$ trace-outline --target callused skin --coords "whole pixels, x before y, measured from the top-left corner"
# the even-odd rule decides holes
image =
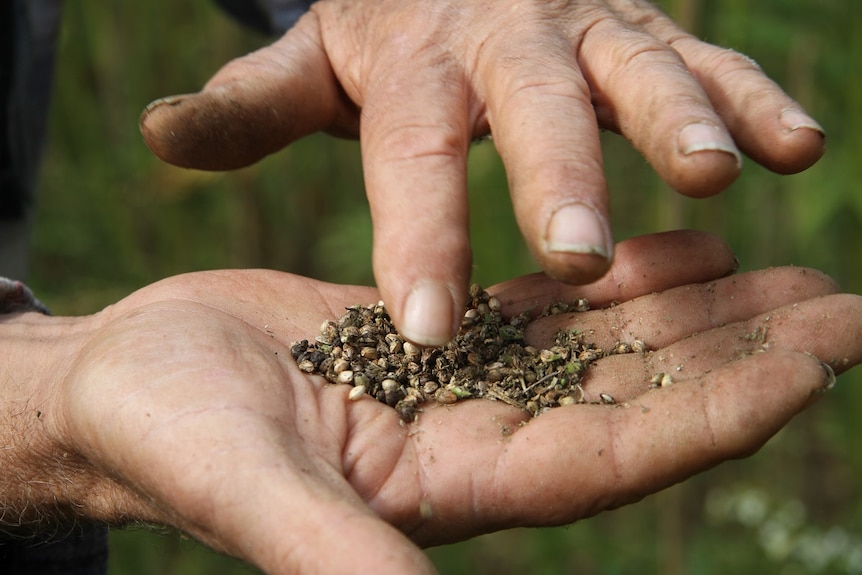
[[[272,45],[225,65],[198,94],[171,97],[149,105],[140,122],[145,141],[158,156],[180,166],[207,169],[231,169],[248,165],[302,137],[321,130],[360,137],[366,186],[374,225],[374,267],[376,282],[401,334],[420,345],[443,345],[456,333],[471,270],[465,163],[471,139],[490,133],[505,164],[516,219],[531,251],[546,273],[568,284],[593,282],[609,270],[614,250],[599,137],[600,127],[618,130],[639,150],[671,187],[694,198],[718,194],[740,174],[743,153],[780,174],[805,170],[824,153],[824,131],[747,56],[701,42],[678,27],[651,3],[640,0],[583,0],[543,2],[516,0],[319,0],[293,28]]]
[[[525,413],[491,400],[424,406],[414,424],[404,425],[391,408],[373,400],[350,401],[348,388],[302,373],[289,355],[289,343],[315,332],[322,320],[355,303],[376,301],[380,294],[372,288],[331,285],[284,273],[260,270],[208,272],[178,276],[144,288],[92,317],[64,318],[27,313],[4,317],[0,324],[2,375],[0,483],[5,529],[27,530],[75,516],[118,524],[141,520],[175,526],[218,550],[240,557],[269,573],[351,573],[368,568],[380,573],[429,573],[434,570],[418,546],[458,540],[509,526],[562,524],[632,502],[725,460],[750,454],[833,382],[825,361],[838,373],[862,361],[862,297],[838,293],[830,279],[809,269],[783,268],[726,277],[736,266],[728,247],[714,237],[693,233],[673,233],[633,239],[618,246],[616,264],[605,280],[583,287],[565,286],[539,273],[493,287],[505,314],[519,313],[553,301],[588,298],[597,309],[578,315],[582,328],[592,330],[600,344],[637,335],[659,352],[651,358],[632,353],[596,363],[584,384],[587,394],[611,393],[624,406],[578,405],[556,408],[524,425]],[[537,321],[527,337],[538,346],[569,320],[564,315]],[[671,387],[649,390],[649,373],[671,370],[681,356],[688,359]],[[748,335],[768,324],[768,348]],[[340,553],[326,552],[339,540]]]

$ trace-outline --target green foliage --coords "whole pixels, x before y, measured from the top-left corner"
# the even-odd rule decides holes
[[[204,0],[155,0],[145,3],[80,0],[67,3],[51,122],[51,138],[44,165],[38,212],[32,284],[57,313],[89,313],[152,281],[181,272],[224,267],[270,267],[337,282],[371,283],[371,224],[364,193],[358,143],[317,136],[305,139],[254,167],[227,174],[210,174],[176,169],[158,162],[143,146],[136,127],[139,114],[150,99],[199,88],[222,63],[266,43],[265,39],[241,30]],[[862,161],[862,81],[860,77],[862,3],[838,0],[758,1],[667,0],[661,4],[697,35],[748,54],[819,119],[829,135],[829,152],[814,168],[796,176],[780,177],[747,162],[743,176],[725,194],[705,200],[686,199],[670,191],[620,136],[602,135],[616,238],[687,226],[717,232],[735,246],[744,270],[790,264],[820,268],[837,279],[845,291],[862,292]],[[792,554],[777,559],[761,544],[763,524],[745,523],[708,510],[727,486],[766,490],[777,507],[795,500],[806,510],[804,527],[820,534],[838,526],[855,539],[862,535],[862,452],[854,442],[862,435],[862,380],[858,368],[815,408],[802,415],[752,459],[724,465],[639,504],[559,529],[515,530],[428,551],[445,573],[691,573],[818,572]],[[474,277],[485,285],[537,269],[517,229],[508,199],[506,177],[491,143],[473,148],[469,166]],[[135,531],[115,535],[111,573],[229,573],[242,568],[169,535],[158,537]],[[834,562],[820,572],[859,573]]]

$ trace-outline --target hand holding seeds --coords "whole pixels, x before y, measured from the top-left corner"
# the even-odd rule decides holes
[[[862,297],[838,294],[831,280],[812,270],[784,268],[733,276],[734,258],[723,242],[705,234],[678,232],[634,239],[618,245],[616,262],[607,278],[583,287],[567,286],[540,274],[516,279],[475,294],[481,323],[500,307],[495,337],[536,348],[535,381],[523,376],[528,395],[508,401],[492,394],[476,399],[459,398],[458,385],[479,396],[476,380],[457,378],[458,369],[509,370],[499,378],[522,388],[506,358],[474,357],[451,371],[454,377],[413,405],[411,418],[388,405],[387,393],[411,394],[396,372],[383,378],[374,394],[356,394],[357,384],[376,390],[374,380],[337,384],[305,372],[291,355],[291,343],[318,335],[321,324],[360,303],[377,302],[380,294],[372,288],[333,285],[278,272],[234,270],[183,275],[146,287],[97,315],[79,318],[21,317],[0,325],[45,347],[37,382],[32,365],[17,366],[14,353],[4,357],[4,371],[19,385],[0,388],[2,406],[15,406],[11,421],[30,420],[2,453],[4,468],[29,489],[18,497],[4,489],[4,504],[42,521],[58,510],[115,523],[141,521],[173,525],[218,550],[246,559],[267,573],[431,573],[433,569],[418,546],[454,541],[516,525],[559,525],[627,504],[728,459],[749,455],[833,383],[833,376],[862,362]],[[632,349],[592,359],[578,383],[583,395],[570,402],[541,403],[568,375],[573,352],[554,351],[555,337],[576,332],[597,349],[609,350],[621,342]],[[358,345],[348,361],[373,360],[374,353]],[[574,302],[574,308],[543,315],[541,310],[557,302]],[[423,353],[401,344],[401,352],[422,364]],[[439,388],[452,392],[458,401],[438,400]],[[57,324],[74,335],[57,342]],[[26,402],[6,395],[31,391]],[[524,315],[532,321],[522,326],[512,320]]]
[[[322,130],[361,138],[367,192],[374,222],[374,275],[394,324],[406,339],[422,345],[444,345],[455,335],[465,303],[470,269],[465,162],[472,139],[490,134],[505,164],[514,208],[526,242],[545,271],[562,281],[585,284],[607,272],[614,254],[599,135],[600,127],[619,131],[643,153],[665,181],[685,195],[702,197],[720,192],[739,174],[743,153],[781,174],[803,170],[815,162],[823,152],[823,133],[817,124],[746,56],[698,41],[684,32],[649,2],[634,0],[581,0],[566,2],[527,2],[512,0],[322,0],[274,45],[226,65],[199,94],[173,97],[152,103],[140,123],[147,143],[159,157],[177,165],[205,169],[230,169],[248,165],[308,134]]]

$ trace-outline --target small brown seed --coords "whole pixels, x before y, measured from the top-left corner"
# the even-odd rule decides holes
[[[495,368],[487,371],[487,381],[493,383],[497,383],[503,380],[504,376],[504,371],[500,368]]]
[[[403,348],[405,356],[409,361],[413,361],[419,358],[421,353],[420,349],[415,345],[411,342],[405,341],[403,344]]]
[[[415,420],[418,403],[417,399],[413,396],[405,397],[395,405],[395,409],[403,421],[410,423]]]
[[[299,362],[298,366],[300,370],[306,373],[313,373],[316,369],[314,363],[309,360],[304,360]]]
[[[363,347],[360,352],[360,356],[368,360],[376,360],[378,357],[378,352],[376,348],[372,347]]]
[[[349,361],[343,358],[338,358],[333,364],[332,369],[335,374],[339,374],[349,369],[350,365]]]
[[[462,326],[468,327],[475,324],[479,319],[480,315],[476,309],[471,308],[466,311],[462,320]]]
[[[631,353],[632,349],[628,343],[624,342],[618,342],[614,348],[612,349],[612,353],[617,354],[624,354]]]
[[[455,404],[458,400],[458,396],[452,391],[448,389],[442,388],[437,391],[435,395],[436,401],[441,404]]]
[[[330,320],[326,320],[321,324],[320,331],[320,335],[327,340],[327,343],[331,343],[335,341],[338,337],[338,327],[335,321]]]
[[[395,334],[389,334],[385,336],[385,340],[389,347],[389,352],[393,354],[398,353],[402,350],[403,341],[399,335]]]
[[[360,329],[360,336],[365,339],[370,339],[376,336],[378,329],[375,325],[371,324],[365,324]]]
[[[594,361],[600,357],[600,354],[596,350],[588,349],[580,352],[578,359],[583,362],[588,363]]]
[[[435,380],[427,380],[423,385],[423,390],[426,395],[430,395],[435,393],[439,388],[439,383]]]
[[[346,343],[354,341],[359,338],[360,334],[359,328],[354,325],[348,325],[341,330],[340,338],[342,343]]]
[[[385,403],[393,407],[397,405],[406,395],[400,386],[393,390],[384,392]]]
[[[299,359],[300,356],[306,352],[309,346],[309,343],[306,339],[301,341],[293,342],[291,346],[290,351],[291,356],[295,359]]]

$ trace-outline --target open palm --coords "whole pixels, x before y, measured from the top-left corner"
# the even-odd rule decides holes
[[[91,478],[91,514],[117,523],[140,520],[176,526],[215,548],[240,557],[271,573],[421,573],[434,571],[417,546],[453,541],[509,526],[562,524],[630,503],[722,461],[751,454],[832,381],[825,361],[840,371],[862,360],[862,297],[839,295],[830,279],[806,269],[777,269],[731,277],[733,257],[721,241],[701,234],[675,233],[640,238],[621,244],[611,274],[590,286],[566,286],[539,275],[523,277],[491,288],[510,314],[558,300],[586,296],[597,309],[574,316],[556,315],[533,323],[527,337],[538,344],[575,321],[601,345],[640,337],[653,352],[604,358],[591,367],[585,383],[586,394],[612,393],[618,405],[575,405],[557,408],[534,419],[510,406],[490,401],[467,401],[450,406],[426,405],[413,424],[403,424],[392,409],[369,398],[348,401],[348,388],[300,372],[289,354],[290,342],[314,336],[322,320],[338,316],[346,305],[374,303],[379,297],[373,288],[340,286],[273,271],[219,271],[178,276],[146,288],[94,316],[83,318],[82,345],[56,395],[52,434],[81,460],[81,473]],[[665,388],[649,389],[650,374],[672,371],[676,383]]]

